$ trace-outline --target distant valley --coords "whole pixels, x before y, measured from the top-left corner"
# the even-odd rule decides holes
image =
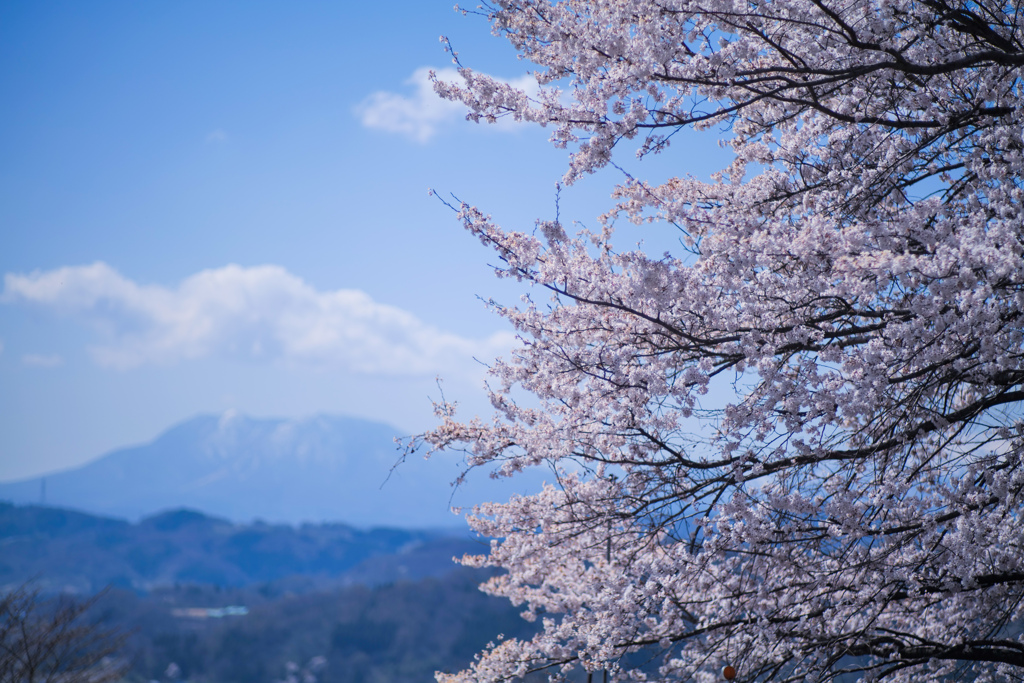
[[[401,681],[429,683],[435,670],[456,670],[467,666],[475,653],[500,635],[530,637],[537,628],[519,617],[520,608],[476,590],[489,573],[457,567],[452,556],[486,551],[486,545],[465,535],[452,537],[442,533],[381,528],[362,530],[339,524],[237,524],[189,510],[168,511],[134,523],[49,507],[0,504],[0,593],[29,581],[47,599],[57,593],[70,593],[83,600],[103,589],[88,618],[129,636],[120,654],[130,666],[125,683],[173,682],[214,683],[267,683],[286,680],[289,672],[301,672],[308,683],[347,683]]]
[[[434,671],[463,669],[487,642],[499,637],[531,637],[537,626],[520,619],[522,608],[479,592],[476,586],[493,573],[457,567],[452,557],[487,552],[487,540],[474,538],[449,508],[538,490],[545,475],[530,472],[512,481],[492,481],[481,471],[454,490],[451,485],[463,468],[451,455],[425,461],[418,455],[400,463],[396,429],[385,424],[337,416],[318,416],[302,420],[258,419],[231,413],[197,417],[168,429],[150,443],[111,452],[81,467],[23,481],[0,483],[0,593],[29,582],[44,598],[61,593],[85,599],[100,593],[89,618],[129,635],[123,654],[131,667],[125,683],[267,683],[298,679],[321,683],[432,682]]]

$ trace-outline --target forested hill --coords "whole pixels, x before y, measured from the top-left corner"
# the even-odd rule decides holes
[[[382,528],[363,530],[340,524],[306,524],[299,526],[260,523],[240,524],[188,510],[176,510],[148,517],[137,523],[49,507],[0,504],[0,588],[10,588],[32,578],[46,591],[69,591],[87,594],[109,585],[144,591],[177,584],[197,584],[240,587],[262,583],[303,590],[358,583],[371,584],[445,574],[455,568],[451,557],[468,552],[479,552],[482,546],[466,537],[446,536],[440,533]]]

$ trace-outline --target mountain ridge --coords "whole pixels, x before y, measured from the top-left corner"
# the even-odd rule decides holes
[[[48,592],[91,594],[108,585],[141,591],[184,584],[236,587],[264,584],[269,590],[304,591],[350,585],[374,585],[399,579],[415,579],[446,574],[456,568],[452,556],[481,551],[480,542],[468,536],[381,527],[365,530],[338,523],[293,525],[264,523],[240,524],[187,509],[167,511],[133,522],[53,507],[0,503],[0,592],[30,580]]]
[[[170,427],[149,443],[117,449],[74,469],[0,484],[0,499],[20,504],[38,503],[45,484],[45,504],[135,520],[163,510],[186,507],[239,522],[261,520],[289,523],[338,521],[357,526],[387,526],[413,528],[456,528],[462,524],[451,512],[449,502],[462,505],[537,489],[537,476],[502,485],[476,478],[453,492],[451,484],[461,473],[461,464],[449,456],[403,460],[394,439],[403,436],[392,426],[359,418],[321,414],[304,419],[252,418],[231,411],[218,415],[200,415]]]

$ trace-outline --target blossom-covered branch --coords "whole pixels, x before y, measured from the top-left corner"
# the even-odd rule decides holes
[[[523,345],[492,366],[494,419],[461,422],[442,404],[440,426],[420,438],[433,449],[465,449],[471,466],[493,466],[500,475],[548,462],[559,481],[538,495],[482,506],[472,524],[495,540],[488,555],[466,561],[509,570],[486,587],[519,603],[545,626],[531,642],[502,641],[452,681],[512,680],[534,671],[606,670],[614,680],[713,680],[727,663],[746,681],[877,680],[1018,680],[1024,676],[1024,466],[1024,250],[1021,8],[1011,3],[886,0],[744,0],[509,0],[484,7],[494,29],[536,65],[541,94],[533,97],[462,68],[465,85],[436,84],[440,95],[465,102],[484,121],[508,115],[554,127],[553,142],[574,147],[567,181],[610,163],[614,149],[638,137],[639,154],[666,152],[679,127],[725,130],[736,159],[709,183],[679,176],[657,185],[626,176],[599,232],[568,233],[559,222],[540,222],[537,234],[504,229],[471,205],[455,206],[464,225],[501,258],[500,276],[518,278],[551,298],[496,310],[516,326]],[[614,223],[622,219],[680,232],[684,249],[658,257],[614,247]],[[527,406],[514,400],[521,389],[538,399]]]

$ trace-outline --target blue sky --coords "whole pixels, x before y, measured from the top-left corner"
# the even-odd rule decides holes
[[[466,65],[512,81],[529,69],[481,18],[459,16],[447,0],[384,3],[0,2],[0,274],[0,481],[71,467],[118,446],[147,441],[173,423],[199,413],[233,409],[256,416],[298,417],[326,411],[379,419],[411,432],[430,427],[436,375],[468,413],[485,410],[480,363],[510,347],[512,332],[480,303],[478,296],[513,303],[522,291],[491,276],[489,253],[461,230],[450,211],[426,193],[431,187],[481,206],[505,225],[525,229],[554,214],[555,184],[566,168],[565,152],[552,148],[543,129],[465,123],[458,107],[435,100],[423,81],[425,69],[451,66],[437,38],[448,35]],[[594,226],[617,176],[609,172],[585,179],[562,195],[562,215]],[[720,154],[713,138],[691,137],[672,157],[647,163],[645,176],[707,171]],[[659,236],[627,235],[623,242],[645,239],[660,250]]]

